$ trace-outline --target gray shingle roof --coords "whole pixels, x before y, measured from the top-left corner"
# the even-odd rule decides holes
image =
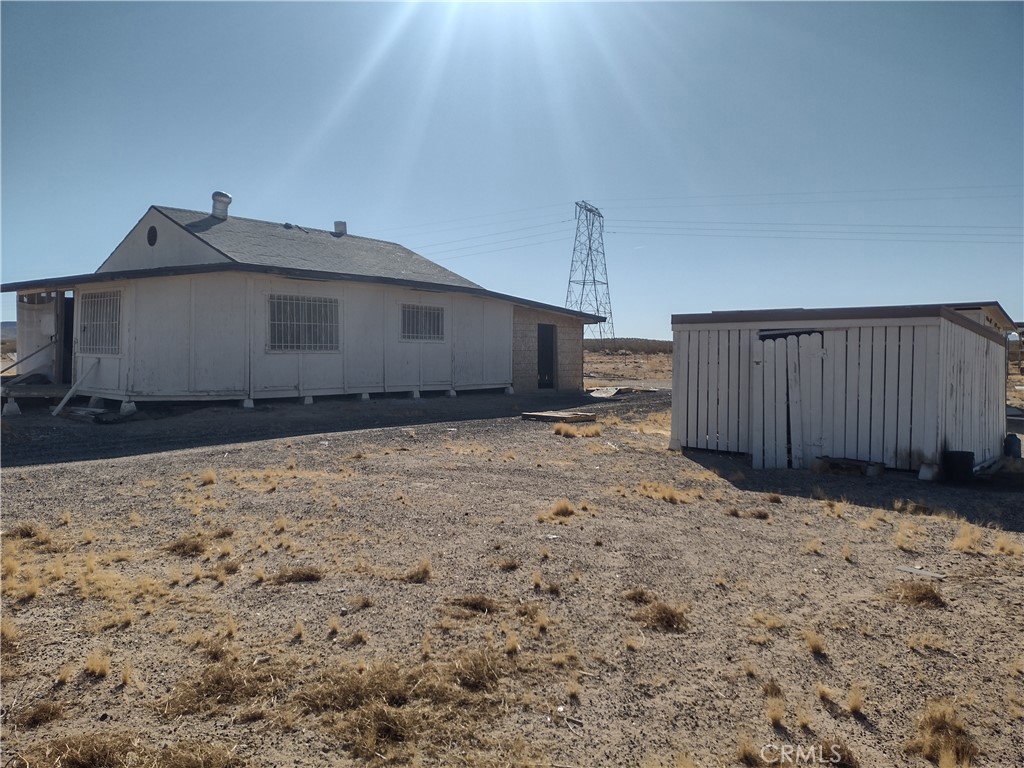
[[[234,262],[249,265],[425,283],[448,287],[476,288],[480,286],[398,244],[348,234],[338,237],[332,232],[295,225],[229,216],[222,220],[204,212],[158,206],[152,207],[187,230]]]

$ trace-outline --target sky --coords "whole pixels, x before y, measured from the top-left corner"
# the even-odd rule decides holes
[[[347,220],[349,233],[398,242],[493,291],[564,306],[576,232],[576,201],[586,201],[600,209],[614,329],[618,337],[671,338],[671,314],[740,309],[879,305],[996,300],[1019,322],[1024,314],[1024,3],[992,3],[219,3],[41,3],[0,3],[0,266],[4,283],[94,271],[152,204],[208,211],[214,189],[233,195],[230,214],[332,230],[334,220]],[[2,319],[15,320],[13,294],[3,295]]]

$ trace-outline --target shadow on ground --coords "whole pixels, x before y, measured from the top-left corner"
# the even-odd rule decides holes
[[[294,399],[259,401],[254,409],[243,409],[236,403],[138,403],[138,413],[129,419],[112,423],[97,423],[90,418],[52,417],[45,403],[22,405],[23,414],[3,419],[0,466],[8,467],[114,458],[190,448],[317,434],[390,427],[518,417],[524,412],[597,406],[601,403],[585,393],[545,393],[517,395],[489,392],[460,393],[457,398],[425,394],[419,399],[395,396],[375,396],[366,401],[351,397],[325,397],[305,406]]]
[[[753,470],[746,456],[688,449],[684,451],[685,457],[718,474],[740,490],[819,500],[842,500],[855,505],[892,511],[900,500],[910,500],[918,510],[931,510],[935,513],[950,512],[972,523],[983,526],[995,526],[1006,530],[1024,533],[1024,474],[998,474],[991,477],[974,479],[971,483],[955,485],[918,480],[916,473],[888,470],[879,477],[867,477],[860,474],[814,473],[808,470],[776,469]]]

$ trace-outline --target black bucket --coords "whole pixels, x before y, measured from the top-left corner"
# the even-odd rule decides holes
[[[1004,442],[1004,455],[1008,457],[1017,458],[1021,458],[1021,439],[1015,434],[1011,433],[1006,435]]]
[[[942,474],[945,481],[953,483],[968,483],[973,479],[974,471],[974,452],[968,451],[943,451],[942,456]]]

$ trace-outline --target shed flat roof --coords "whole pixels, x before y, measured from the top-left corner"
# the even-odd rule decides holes
[[[928,317],[942,317],[964,327],[999,340],[1005,340],[1000,333],[971,320],[957,310],[987,309],[997,318],[1004,333],[1012,331],[1015,324],[997,301],[938,304],[853,307],[837,308],[794,308],[754,310],[715,311],[708,313],[672,314],[672,326],[709,324],[726,325],[743,323],[784,324],[796,323],[809,325],[824,321],[897,319]]]

